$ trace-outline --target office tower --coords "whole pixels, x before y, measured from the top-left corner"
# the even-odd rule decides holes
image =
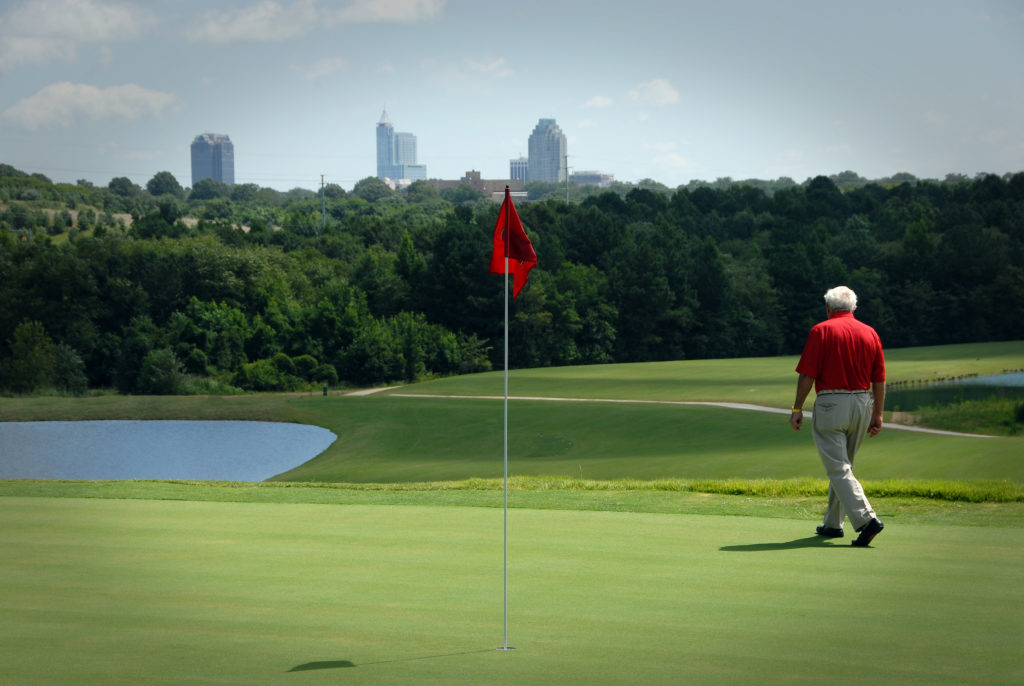
[[[191,159],[192,181],[193,186],[200,180],[207,178],[229,185],[234,184],[234,168],[233,145],[228,135],[207,133],[196,136],[191,145]]]
[[[512,180],[518,180],[524,183],[527,181],[528,173],[528,158],[520,156],[519,158],[513,159],[510,160],[510,171],[509,178]]]
[[[413,134],[398,132],[394,134],[394,163],[397,167],[409,164],[416,164],[417,148],[417,139]]]
[[[387,178],[392,178],[393,155],[394,141],[394,128],[389,118],[385,109],[382,114],[376,128],[377,173],[377,177],[382,179]]]
[[[557,125],[554,119],[540,119],[529,138],[528,149],[528,168],[527,181],[561,182],[566,180],[566,153],[567,149],[566,138]]]
[[[377,163],[377,177],[382,179],[386,178],[394,180],[423,180],[427,179],[426,170],[426,165],[417,164],[417,144],[415,135],[403,132],[396,132],[385,109],[376,127]]]

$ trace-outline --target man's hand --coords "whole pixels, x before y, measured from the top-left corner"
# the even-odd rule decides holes
[[[803,413],[801,409],[801,411],[795,411],[791,412],[790,417],[790,423],[793,429],[798,431],[801,429],[803,417]]]
[[[867,431],[869,437],[873,437],[879,434],[883,427],[882,413],[873,413]]]

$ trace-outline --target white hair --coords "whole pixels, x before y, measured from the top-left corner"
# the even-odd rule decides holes
[[[857,306],[857,295],[853,290],[846,286],[837,286],[827,291],[823,297],[827,306],[834,311],[845,311],[854,312]]]

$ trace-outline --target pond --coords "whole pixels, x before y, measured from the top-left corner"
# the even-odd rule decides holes
[[[1024,371],[1011,373],[964,378],[918,385],[888,387],[885,405],[888,410],[911,412],[928,406],[944,406],[971,400],[978,401],[993,398],[1006,398],[1016,401],[1024,401]]]
[[[22,478],[88,480],[155,479],[262,481],[300,465],[321,453],[336,440],[337,435],[320,427],[288,423],[241,421],[54,421],[50,422],[0,422],[0,478]]]

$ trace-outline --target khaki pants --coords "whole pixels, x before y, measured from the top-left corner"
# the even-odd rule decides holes
[[[830,482],[828,501],[823,523],[825,527],[842,528],[844,516],[848,517],[854,528],[858,530],[875,517],[875,513],[864,493],[862,486],[853,474],[852,463],[867,431],[873,408],[873,398],[870,392],[842,392],[824,391],[816,397],[813,410],[813,437]]]

